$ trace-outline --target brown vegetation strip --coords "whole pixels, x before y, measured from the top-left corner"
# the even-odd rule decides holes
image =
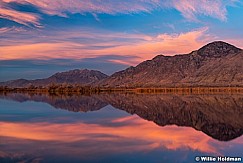
[[[233,94],[238,93],[243,93],[243,88],[241,87],[188,87],[186,88],[137,88],[136,91],[138,93],[156,93],[169,94],[173,93],[180,94],[216,94],[229,93]]]
[[[48,87],[36,87],[20,88],[16,88],[0,87],[0,92],[13,92],[19,93],[24,92],[22,93],[29,92],[41,93],[56,94],[92,94],[101,93],[118,92],[122,93],[122,92],[126,93],[149,94],[202,94],[226,94],[224,93],[233,94],[243,94],[243,87],[188,87],[178,88],[180,87],[174,88],[167,88],[169,87],[163,88],[102,88],[98,87],[80,86],[70,86],[66,87],[60,86],[50,86]]]

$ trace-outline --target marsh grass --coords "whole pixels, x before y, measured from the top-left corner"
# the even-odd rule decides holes
[[[0,87],[0,92],[5,93],[9,92],[16,93],[44,93],[61,95],[64,94],[86,94],[111,93],[126,93],[149,94],[243,94],[243,87],[175,87],[147,88],[112,88],[84,86],[76,85],[63,85],[53,84],[46,87],[41,87],[43,86],[36,87],[32,85],[28,87],[24,88],[18,88],[4,87]]]

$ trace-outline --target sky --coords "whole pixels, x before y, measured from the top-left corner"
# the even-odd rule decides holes
[[[48,77],[54,73],[74,69],[90,69],[99,70],[109,75],[115,72],[126,68],[130,66],[135,66],[145,60],[151,59],[156,56],[161,54],[170,56],[178,54],[185,54],[198,49],[204,45],[213,41],[221,40],[232,44],[243,49],[243,0],[0,0],[0,81],[14,80],[19,78],[32,79]]]

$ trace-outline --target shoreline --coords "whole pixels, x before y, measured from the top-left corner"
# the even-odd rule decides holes
[[[83,86],[85,87],[79,86],[75,87],[75,86],[64,87],[60,87],[56,86],[57,87],[49,87],[21,88],[17,88],[1,87],[0,89],[0,93],[38,93],[59,94],[90,94],[111,93],[125,93],[146,94],[243,94],[243,87],[212,87],[208,86],[208,87],[204,86],[200,87],[165,87],[137,88],[107,88],[93,87]]]

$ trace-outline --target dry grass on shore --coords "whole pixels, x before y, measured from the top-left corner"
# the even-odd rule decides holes
[[[5,93],[3,92],[22,93],[26,93],[30,92],[37,93],[60,94],[91,94],[115,92],[128,92],[140,94],[193,94],[243,94],[243,87],[180,87],[174,87],[168,88],[170,87],[160,88],[102,88],[98,87],[82,86],[65,86],[65,87],[61,85],[52,85],[54,86],[44,87],[34,87],[34,86],[26,88],[18,88],[0,87],[0,92]]]

